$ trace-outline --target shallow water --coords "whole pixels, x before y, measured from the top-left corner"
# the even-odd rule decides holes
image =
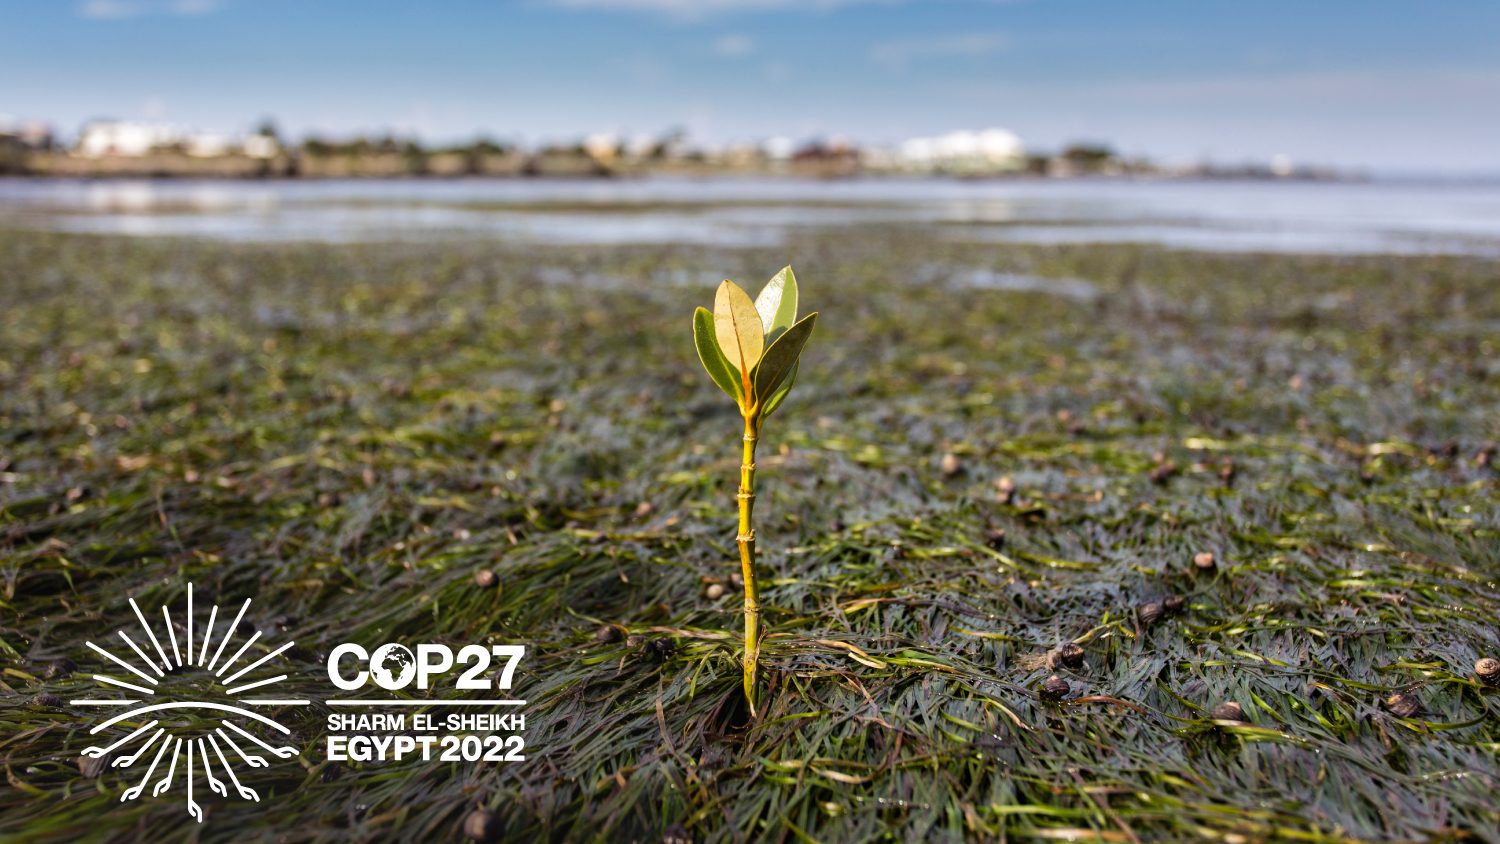
[[[1141,242],[1198,250],[1357,254],[1500,254],[1500,184],[1234,182],[1121,180],[963,182],[951,180],[886,179],[831,182],[726,179],[560,180],[396,180],[245,182],[173,180],[82,181],[13,179],[0,181],[0,225],[145,236],[185,236],[227,240],[351,242],[467,238],[565,244],[688,243],[734,246],[775,245],[794,229],[885,223],[928,227],[941,237],[965,241],[1050,243]]]

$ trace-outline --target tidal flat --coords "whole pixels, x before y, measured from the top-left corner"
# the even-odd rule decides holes
[[[508,840],[692,841],[1204,840],[1493,840],[1500,822],[1500,692],[1475,678],[1476,659],[1500,656],[1500,283],[1500,260],[1485,257],[1199,253],[1147,245],[969,243],[879,221],[789,233],[777,244],[253,243],[0,230],[0,745],[9,787],[0,792],[0,838],[9,841],[458,840],[469,813],[486,807]],[[514,691],[527,701],[524,763],[327,762],[327,707],[276,711],[301,756],[243,774],[264,803],[210,797],[201,828],[174,798],[120,802],[122,776],[78,765],[92,713],[66,703],[97,691],[88,639],[134,622],[127,600],[182,609],[189,580],[203,603],[253,600],[246,622],[288,642],[286,696],[329,698],[326,656],[338,643],[526,644]],[[740,419],[698,368],[689,317],[726,276],[754,289],[790,260],[818,322],[793,394],[762,435],[756,524],[762,565],[764,717],[749,721],[741,703],[735,508]],[[1083,659],[1055,656],[1070,641]]]

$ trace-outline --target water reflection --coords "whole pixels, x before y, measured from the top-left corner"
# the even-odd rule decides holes
[[[478,238],[552,243],[609,244],[664,242],[742,246],[775,245],[795,229],[889,223],[929,228],[936,237],[977,242],[1149,242],[1190,249],[1346,253],[1435,253],[1500,254],[1500,186],[1385,183],[1268,183],[1128,181],[1014,181],[880,180],[836,182],[656,179],[628,181],[498,180],[287,181],[283,182],[75,181],[13,179],[0,181],[0,225],[144,236],[183,236],[245,241],[310,240],[344,242]]]

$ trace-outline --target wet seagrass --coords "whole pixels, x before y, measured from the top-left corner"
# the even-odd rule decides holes
[[[752,302],[747,293],[732,281],[724,280],[716,292],[713,313],[699,306],[694,315],[693,336],[700,360],[714,382],[737,403],[744,422],[740,482],[737,494],[739,518],[737,538],[744,584],[745,653],[744,660],[744,692],[753,716],[758,712],[757,672],[760,640],[760,616],[753,522],[755,452],[763,420],[781,405],[794,384],[800,356],[815,324],[816,311],[797,321],[798,287],[790,265],[775,275]]]
[[[144,826],[166,841],[189,840],[177,801],[118,803],[118,769],[79,771],[82,714],[50,707],[94,686],[84,639],[135,619],[119,595],[166,604],[183,575],[245,598],[287,640],[295,697],[327,694],[320,641],[525,641],[534,648],[518,670],[537,764],[391,767],[295,763],[256,769],[245,782],[276,801],[217,803],[204,842],[267,838],[273,825],[332,839],[457,840],[470,813],[504,840],[662,840],[678,824],[697,842],[1123,838],[1122,822],[1142,840],[1417,841],[1496,828],[1500,689],[1483,683],[1475,662],[1499,657],[1500,487],[1491,450],[1500,398],[1494,326],[1500,315],[1495,259],[1212,254],[1127,245],[1007,246],[940,241],[924,229],[877,224],[798,233],[791,246],[822,315],[792,396],[761,433],[756,508],[763,623],[759,719],[740,726],[742,639],[730,569],[738,410],[693,369],[684,323],[724,276],[761,281],[789,247],[553,246],[502,243],[261,244],[0,231],[0,337],[0,566],[5,569],[0,709],[10,726],[0,839],[79,843],[128,839]],[[1096,298],[920,281],[935,262],[1004,276],[1088,279]],[[319,741],[325,718],[308,711],[285,719],[303,746]],[[1403,690],[1421,699],[1414,718],[1398,718],[1381,701]],[[1210,714],[1222,702],[1240,703],[1245,724],[1216,724]],[[1157,601],[1168,611],[1156,625],[1138,626],[1134,608]],[[1068,641],[1085,651],[1078,667],[1044,658]],[[1053,673],[1071,687],[1060,702],[1039,695]],[[1155,483],[1160,452],[1179,472]]]

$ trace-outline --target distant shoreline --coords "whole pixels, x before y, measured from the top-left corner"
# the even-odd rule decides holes
[[[922,171],[871,166],[850,155],[735,164],[691,159],[600,159],[576,152],[424,153],[310,154],[303,151],[284,152],[268,159],[239,155],[197,157],[177,152],[91,157],[59,151],[35,152],[0,164],[0,178],[109,180],[114,179],[258,181],[583,179],[686,178],[803,179],[819,180],[940,178],[958,181],[1067,181],[1079,179],[1210,180],[1288,182],[1358,182],[1370,179],[1365,173],[1313,169],[1278,174],[1258,165],[1169,168],[1116,162],[1094,168],[965,170],[939,168]]]
[[[111,169],[107,170],[67,172],[0,172],[0,181],[70,181],[103,182],[121,181],[259,183],[376,182],[479,182],[572,181],[711,180],[758,182],[793,181],[825,181],[848,182],[865,181],[898,182],[942,181],[959,183],[1184,182],[1288,183],[1293,184],[1326,183],[1354,184],[1370,182],[1426,184],[1492,184],[1500,182],[1500,175],[1474,177],[1413,175],[1386,176],[1359,174],[1328,176],[1279,176],[1220,173],[1167,173],[1085,174],[1061,176],[1015,173],[976,175],[945,173],[913,173],[869,170],[834,174],[792,170],[656,169],[604,173],[556,172],[461,174],[408,173],[404,174],[344,174],[310,175],[292,173],[244,174],[213,172]]]

